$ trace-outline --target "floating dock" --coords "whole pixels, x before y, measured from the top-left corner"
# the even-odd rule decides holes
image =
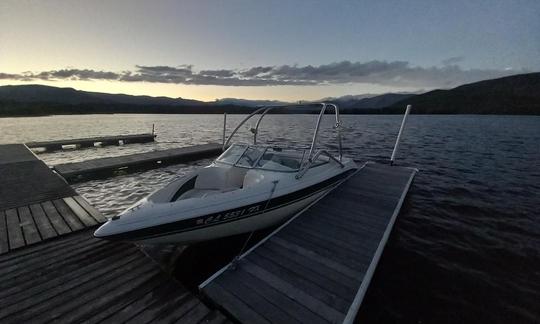
[[[211,302],[242,323],[352,323],[357,313],[405,197],[416,173],[416,169],[372,163],[368,163],[338,187],[290,220],[244,254],[236,261],[228,265],[200,285],[200,290]]]
[[[141,143],[154,142],[156,135],[152,133],[148,133],[144,134],[122,135],[113,136],[93,137],[89,138],[71,139],[25,143],[28,148],[41,148],[49,151],[62,150],[63,146],[74,145],[79,148],[90,147],[94,147],[97,143],[103,146],[108,145],[115,145],[135,143]]]
[[[134,168],[140,169],[153,167],[158,163],[166,164],[173,163],[186,162],[218,155],[222,153],[222,144],[203,144],[188,147],[169,149],[129,155],[96,159],[73,163],[62,164],[52,167],[56,171],[66,179],[72,179],[81,176],[93,174],[114,172],[119,169]]]
[[[171,277],[156,263],[133,244],[114,243],[93,238],[93,230],[106,219],[101,213],[93,208],[60,177],[51,170],[23,144],[0,145],[0,323],[47,323],[51,322],[72,323],[96,323],[100,322],[121,323],[177,322],[188,323],[230,323],[223,314],[204,305],[199,298]]]

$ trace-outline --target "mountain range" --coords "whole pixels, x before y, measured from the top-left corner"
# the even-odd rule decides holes
[[[540,73],[528,73],[472,83],[447,90],[435,90],[420,94],[410,93],[390,93],[379,95],[351,95],[334,98],[325,98],[320,101],[337,103],[343,113],[402,113],[406,104],[413,104],[413,113],[438,114],[540,114]],[[180,98],[141,96],[82,91],[71,88],[63,88],[40,85],[0,85],[0,116],[11,116],[57,114],[107,113],[249,113],[258,106],[273,105],[286,105],[286,102],[270,100],[254,100],[227,98],[209,102]]]

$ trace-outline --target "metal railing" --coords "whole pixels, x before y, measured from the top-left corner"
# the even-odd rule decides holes
[[[340,127],[341,127],[341,123],[339,109],[337,105],[329,103],[319,103],[321,110],[317,119],[316,125],[307,157],[307,159],[304,163],[304,157],[302,160],[302,165],[299,170],[299,177],[297,174],[297,179],[301,178],[317,158],[322,154],[326,155],[331,159],[339,163],[343,168],[342,159],[342,139]],[[335,119],[335,124],[333,128],[336,130],[338,143],[339,153],[338,158],[336,158],[324,150],[316,151],[321,121],[326,111],[327,107],[330,107],[334,109]],[[255,128],[250,129],[253,133],[253,144],[256,145],[258,132],[259,127],[265,115],[270,111],[277,108],[285,108],[288,106],[271,106],[269,107],[265,106],[256,110],[246,117],[238,124],[229,137],[225,141],[225,126],[224,124],[223,149],[224,151],[229,145],[233,137],[244,124],[254,116],[262,112],[261,116],[257,121]]]

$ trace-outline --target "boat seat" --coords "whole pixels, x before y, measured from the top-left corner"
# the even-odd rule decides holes
[[[207,189],[192,189],[187,191],[179,197],[179,200],[193,198],[202,198],[214,195],[221,193],[230,191],[238,189],[239,188],[228,188],[219,190]]]
[[[194,189],[205,190],[220,190],[227,187],[227,170],[222,168],[214,167],[208,167],[200,170],[198,174],[194,185]]]

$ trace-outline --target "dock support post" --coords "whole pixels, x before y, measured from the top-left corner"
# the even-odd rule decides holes
[[[225,113],[224,112],[223,129],[222,139],[223,141],[223,150],[225,150],[226,136],[226,128],[227,114]]]
[[[152,136],[155,136],[155,125],[153,122],[152,127]]]
[[[397,151],[399,147],[400,140],[405,126],[407,118],[409,114],[411,107],[411,105],[407,105],[406,109],[401,125],[396,141],[391,157],[390,162],[391,166],[394,162]]]

